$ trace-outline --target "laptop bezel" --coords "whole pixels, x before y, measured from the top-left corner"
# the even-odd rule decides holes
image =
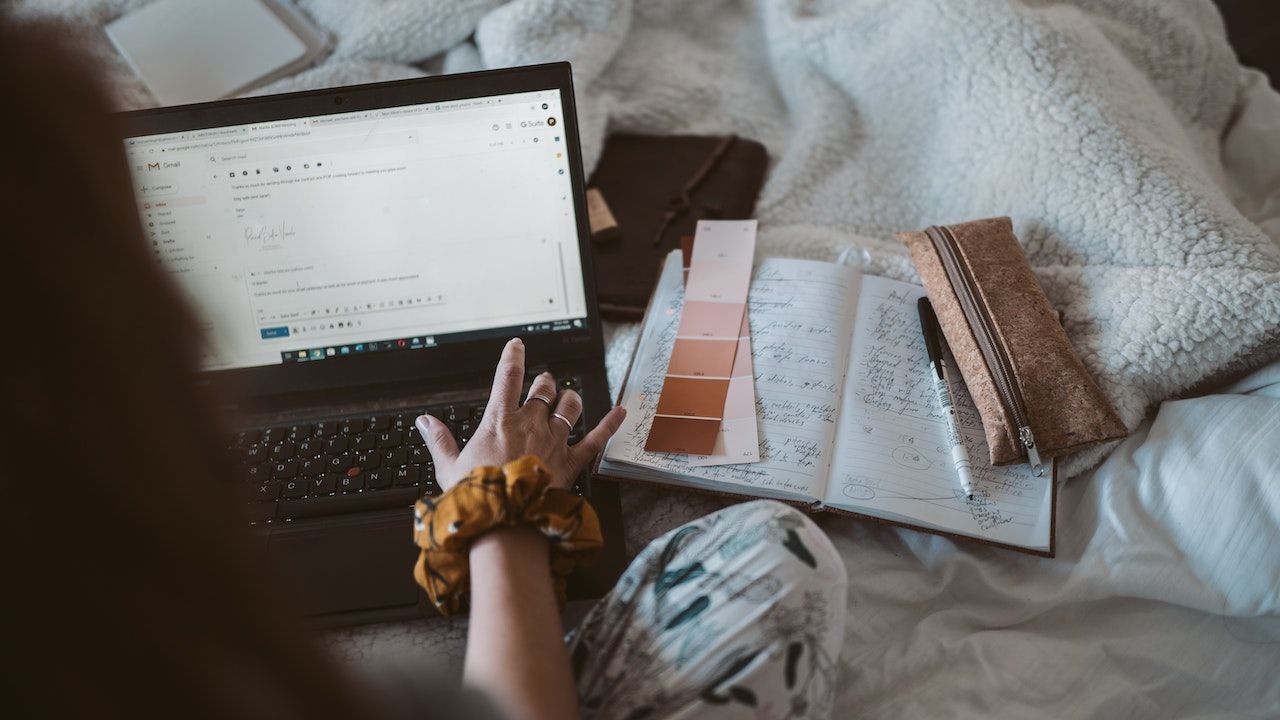
[[[579,131],[570,63],[558,63],[386,82],[117,113],[121,139],[201,129],[544,90],[559,90],[562,101],[562,132],[567,153],[587,310],[586,328],[524,335],[527,357],[546,364],[603,355],[603,332],[596,298]],[[507,338],[501,337],[442,344],[435,347],[248,368],[202,371],[201,380],[229,386],[248,397],[290,394],[456,376],[482,370],[490,373]],[[478,268],[477,278],[483,278],[483,268]]]

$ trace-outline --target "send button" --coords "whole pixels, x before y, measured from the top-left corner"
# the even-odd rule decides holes
[[[289,337],[289,328],[286,326],[279,326],[281,327],[262,328],[260,331],[262,339],[269,339],[285,337]]]

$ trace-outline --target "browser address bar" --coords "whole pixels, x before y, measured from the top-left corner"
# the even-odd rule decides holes
[[[419,143],[419,132],[405,131],[331,137],[314,141],[234,150],[220,149],[212,152],[210,159],[214,164],[230,162],[265,162],[300,157],[308,157],[347,152],[374,150],[415,145]]]

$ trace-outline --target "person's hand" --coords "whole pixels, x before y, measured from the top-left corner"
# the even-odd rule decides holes
[[[584,408],[580,396],[573,389],[557,393],[557,383],[548,372],[535,378],[522,407],[519,400],[525,371],[525,347],[517,337],[506,343],[496,371],[492,391],[482,421],[461,454],[449,429],[441,420],[429,415],[420,416],[415,423],[433,459],[437,481],[447,491],[473,469],[482,466],[501,466],[526,455],[535,455],[541,458],[551,473],[551,486],[567,488],[604,447],[609,438],[618,430],[626,413],[622,407],[615,407],[579,442],[571,447],[566,444],[570,428],[578,422]]]

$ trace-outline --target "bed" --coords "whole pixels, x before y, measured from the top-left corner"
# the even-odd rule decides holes
[[[587,165],[593,165],[607,131],[738,133],[764,142],[771,155],[770,175],[759,204],[761,253],[830,259],[852,246],[873,273],[914,280],[904,252],[891,239],[893,230],[1000,214],[1012,215],[1036,271],[1082,357],[1134,432],[1124,443],[1067,462],[1059,503],[1057,556],[1049,560],[836,517],[820,521],[846,559],[851,582],[837,717],[1280,717],[1280,205],[1280,99],[1261,74],[1239,66],[1210,1],[1084,0],[1073,3],[984,0],[726,1],[410,0],[366,6],[337,0],[299,0],[298,4],[336,37],[335,52],[323,64],[260,91],[281,91],[569,58],[574,64]],[[328,635],[332,650],[360,672],[394,665],[460,672],[467,622],[460,618],[354,628]],[[100,27],[133,3],[122,0],[66,0],[59,3],[17,2],[18,13],[54,17],[80,35],[113,80],[122,107],[152,103],[102,37]],[[717,507],[717,500],[629,486],[623,492],[630,552],[669,528]],[[608,368],[616,389],[637,335],[634,325],[609,327]]]

